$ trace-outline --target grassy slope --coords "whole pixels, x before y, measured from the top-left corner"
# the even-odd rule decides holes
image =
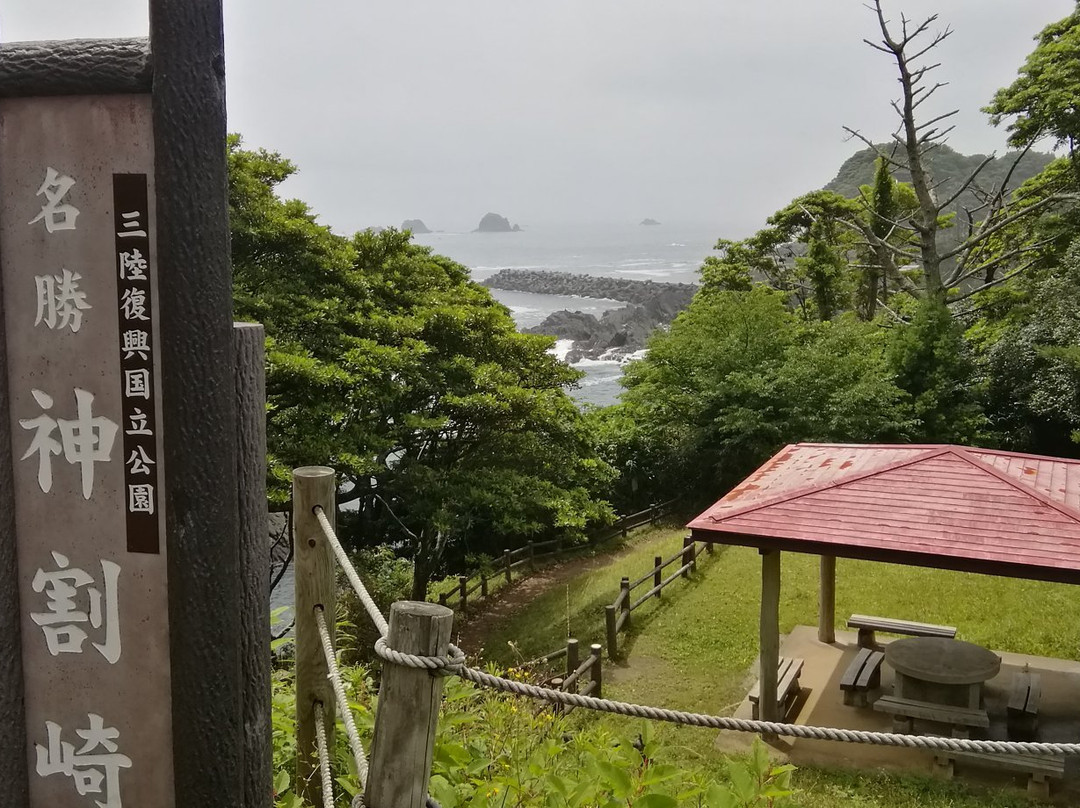
[[[760,572],[756,550],[735,547],[721,549],[711,558],[704,556],[692,584],[675,583],[665,591],[663,602],[654,601],[634,612],[631,633],[621,636],[629,661],[610,670],[605,696],[716,714],[730,711],[745,694],[756,653]],[[1076,615],[1080,591],[1070,586],[845,560],[837,563],[837,615],[841,624],[852,611],[957,625],[963,638],[997,649],[1069,658],[1080,644],[1080,625],[1068,616]],[[557,648],[566,635],[568,589],[570,630],[584,644],[604,641],[603,606],[615,599],[620,576],[638,577],[652,566],[653,555],[671,555],[681,546],[682,528],[650,530],[609,567],[580,575],[566,587],[543,595],[487,642],[487,657],[510,663],[516,658],[506,641],[515,639],[522,660]],[[972,793],[964,784],[945,784],[916,777],[865,776],[805,770],[798,779],[805,792],[799,803],[810,808],[836,805],[899,808],[922,806],[959,808],[1029,804],[1020,796],[997,793]],[[816,624],[817,557],[784,554],[780,628],[785,632],[797,624]],[[663,731],[668,741],[684,748],[687,760],[711,767],[719,762],[708,731],[670,728]]]

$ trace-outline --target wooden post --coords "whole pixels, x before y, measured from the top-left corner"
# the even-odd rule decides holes
[[[579,643],[577,639],[571,638],[567,640],[566,649],[566,678],[570,677],[578,667],[580,663],[579,654]],[[579,689],[576,682],[573,687],[574,693]]]
[[[714,542],[710,541],[706,541],[704,544],[706,550],[709,555],[713,555],[715,550],[715,546]]]
[[[692,563],[692,539],[688,537],[683,539],[682,566]],[[685,570],[681,573],[683,578],[689,578],[689,570]]]
[[[617,620],[615,606],[609,603],[605,608],[605,615],[607,642],[609,653],[609,659],[615,660],[617,653],[617,637],[616,622]]]
[[[836,557],[822,555],[820,559],[820,583],[818,639],[824,643],[835,643],[835,587]]]
[[[504,549],[503,558],[503,564],[506,584],[510,584],[512,580],[511,561],[511,551],[508,549]]]
[[[663,573],[661,566],[663,563],[663,556],[654,556],[654,571],[653,578],[654,588],[658,588],[655,594],[655,598],[660,598],[661,592],[659,588],[663,579]]]
[[[563,678],[559,677],[551,679],[551,689],[560,691],[563,690],[564,682]],[[555,716],[561,715],[564,709],[563,705],[557,702],[552,705],[552,711]]]
[[[591,667],[590,674],[592,681],[596,682],[596,687],[592,694],[597,698],[602,698],[602,647],[599,643],[590,645],[590,652],[594,659],[594,661]]]
[[[463,615],[467,615],[467,601],[468,577],[463,575],[458,575],[458,585],[460,601],[460,607]]]
[[[266,490],[266,401],[264,371],[265,332],[261,325],[238,323],[234,325],[234,347],[236,360],[237,446],[237,489],[240,526],[240,568],[243,582],[242,641],[244,768],[244,808],[265,808],[270,803],[267,794],[272,793],[271,660],[267,651],[270,646],[269,576],[270,560]]]
[[[435,733],[442,696],[443,678],[426,670],[384,663],[374,733],[371,768],[364,799],[369,808],[424,808],[432,765]],[[426,656],[447,655],[453,624],[453,611],[437,605],[420,602],[395,602],[391,608],[387,641],[391,649],[404,653]]]
[[[447,607],[448,594],[444,592],[438,594],[438,599],[439,605]]]
[[[691,571],[696,573],[697,567],[697,550],[696,541],[690,538],[689,544]]]
[[[759,666],[759,713],[763,721],[780,721],[777,707],[779,651],[779,599],[781,580],[781,551],[761,549],[760,553],[762,562],[762,575],[759,641],[760,645]]]
[[[488,598],[488,578],[485,572],[481,572],[481,598]]]
[[[624,630],[628,630],[630,626],[631,602],[631,597],[630,586],[628,577],[622,577],[620,583],[620,589],[622,596],[623,611],[625,615]]]
[[[322,703],[328,744],[333,745],[336,705],[315,615],[317,607],[321,606],[332,639],[335,632],[336,560],[312,509],[320,505],[333,526],[335,519],[335,503],[336,483],[333,469],[315,466],[296,469],[293,473],[293,507],[295,588],[296,690],[297,752],[296,793],[313,806],[321,803],[321,784],[318,771],[314,704]]]

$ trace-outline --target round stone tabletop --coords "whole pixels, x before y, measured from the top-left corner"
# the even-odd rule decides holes
[[[986,648],[967,642],[944,638],[909,638],[894,641],[885,647],[885,659],[892,668],[902,674],[930,682],[961,685],[980,683],[992,678],[999,672],[1001,661],[998,656]]]

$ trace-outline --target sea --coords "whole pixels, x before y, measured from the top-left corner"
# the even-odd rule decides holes
[[[474,280],[481,281],[504,268],[564,272],[640,280],[685,283],[699,283],[699,268],[720,235],[721,228],[711,225],[683,225],[675,224],[643,225],[633,222],[624,224],[524,226],[520,233],[437,232],[415,236],[413,240],[470,268]],[[621,301],[491,289],[493,296],[509,308],[520,330],[538,325],[552,312],[564,309],[589,313],[598,317],[606,310],[627,305]],[[584,359],[573,365],[585,374],[571,394],[580,405],[604,406],[618,402],[624,358]],[[564,359],[572,346],[569,340],[559,340],[552,352]]]
[[[474,280],[481,281],[503,268],[554,271],[643,280],[683,283],[698,283],[701,263],[710,253],[720,233],[719,227],[659,224],[654,227],[631,223],[618,225],[525,226],[522,232],[507,233],[439,232],[414,236],[415,242],[432,247],[434,251],[469,267]],[[493,296],[509,308],[519,329],[538,325],[552,312],[565,309],[600,315],[606,310],[626,305],[619,301],[569,296],[538,294],[492,289]],[[577,388],[569,392],[581,406],[605,406],[618,402],[624,365],[616,359],[585,360],[572,365],[585,373]],[[271,596],[271,606],[287,608],[276,631],[289,624],[294,594],[293,570],[289,569]],[[551,351],[563,359],[573,344],[568,340],[559,340]]]

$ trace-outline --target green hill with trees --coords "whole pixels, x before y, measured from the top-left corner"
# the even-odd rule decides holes
[[[1006,191],[1014,191],[1026,181],[1037,175],[1054,159],[1053,155],[1034,151],[1023,154],[1017,151],[1009,151],[1001,156],[963,155],[942,143],[938,148],[925,155],[925,166],[935,186],[937,196],[942,199],[952,196],[972,173],[988,160],[979,173],[978,186],[985,189],[1005,187]],[[900,147],[896,144],[877,144],[860,150],[843,162],[835,178],[822,188],[848,198],[858,197],[862,187],[873,183],[876,162],[880,153],[891,153]],[[981,204],[973,188],[960,194],[949,208],[949,212],[973,210]],[[910,170],[897,168],[892,173],[893,179],[905,183],[911,183]]]

